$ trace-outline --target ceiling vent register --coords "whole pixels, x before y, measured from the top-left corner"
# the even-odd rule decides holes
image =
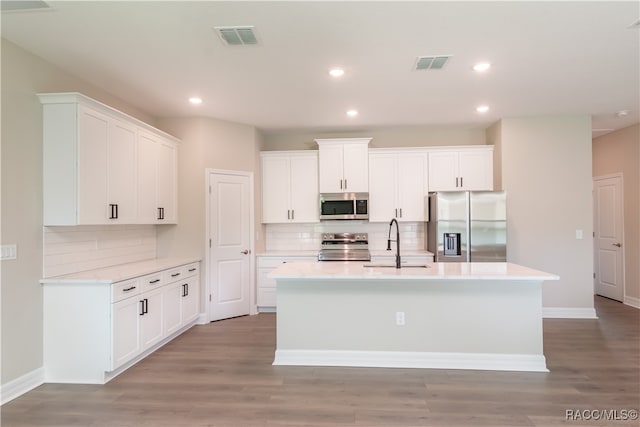
[[[452,55],[441,55],[437,56],[422,56],[417,58],[415,65],[415,70],[438,70],[443,68],[447,63],[451,56]]]
[[[235,26],[233,27],[213,27],[226,45],[233,46],[252,45],[259,44],[253,26]]]

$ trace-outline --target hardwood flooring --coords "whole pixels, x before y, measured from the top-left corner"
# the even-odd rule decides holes
[[[544,319],[544,343],[549,373],[498,372],[492,371],[304,367],[272,366],[275,344],[275,314],[266,314],[237,318],[195,327],[105,385],[79,385],[45,384],[3,406],[1,415],[2,427],[48,426],[121,427],[167,426],[171,427],[336,426],[639,426],[638,420],[585,420],[593,416],[624,418],[629,414],[623,411],[640,409],[640,310],[596,296],[597,320]],[[567,410],[582,415],[581,419],[566,420]],[[617,412],[590,412],[598,410],[612,410]]]

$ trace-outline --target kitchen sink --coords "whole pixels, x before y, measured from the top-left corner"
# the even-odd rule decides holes
[[[396,264],[382,263],[365,263],[362,267],[369,268],[396,268]],[[430,268],[430,266],[426,264],[401,264],[401,269],[404,268]]]

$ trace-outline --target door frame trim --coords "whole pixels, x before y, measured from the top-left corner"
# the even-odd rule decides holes
[[[592,214],[593,218],[593,229],[594,233],[597,225],[595,219],[596,209],[595,186],[596,181],[614,178],[619,178],[620,182],[621,224],[621,236],[622,246],[621,250],[622,278],[622,302],[624,303],[626,296],[626,267],[625,258],[626,250],[625,233],[624,196],[624,178],[623,173],[619,172],[596,176],[592,177],[592,198],[593,210]],[[593,248],[594,270],[595,273],[596,249],[595,238],[594,236]],[[596,295],[596,279],[594,276],[593,281],[593,294]]]
[[[209,186],[209,180],[211,175],[230,175],[247,177],[249,180],[249,222],[250,220],[249,231],[250,267],[249,277],[250,283],[250,315],[257,314],[255,291],[255,220],[254,172],[206,168],[204,176],[205,186],[204,185],[205,197],[205,228],[204,245],[205,249],[204,276],[206,294],[204,300],[205,300],[206,322],[211,322],[211,306],[212,284],[210,280],[211,267],[210,262],[212,253],[212,249],[209,245],[211,234],[210,224],[211,220],[210,203],[211,192]]]

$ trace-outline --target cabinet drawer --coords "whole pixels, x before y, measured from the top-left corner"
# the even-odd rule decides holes
[[[112,284],[112,293],[111,302],[114,303],[139,294],[141,293],[141,284],[139,279],[132,280],[121,282],[117,282]]]
[[[283,263],[290,262],[316,262],[318,257],[310,256],[303,256],[301,257],[278,258],[274,257],[258,257],[257,264],[257,268],[273,268],[277,267]]]
[[[169,283],[181,280],[187,276],[187,271],[186,266],[181,266],[172,269],[163,271],[163,279],[164,283]]]
[[[143,276],[139,279],[141,283],[142,289],[143,292],[154,289],[156,289],[162,286],[167,283],[164,279],[162,272],[152,274]]]
[[[185,266],[183,266],[185,277],[199,276],[199,263],[193,263]]]

